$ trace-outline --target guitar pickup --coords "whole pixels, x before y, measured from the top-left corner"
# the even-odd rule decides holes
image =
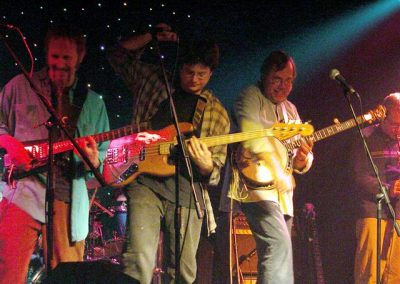
[[[140,161],[144,161],[145,160],[146,152],[146,148],[143,146],[140,150],[139,155],[139,159]]]
[[[130,176],[137,172],[138,168],[138,166],[137,164],[134,164],[130,165],[128,169],[123,172],[120,176],[118,180],[120,182],[122,182],[129,178]]]
[[[122,163],[126,163],[128,159],[128,152],[126,148],[127,147],[114,147],[116,148],[111,148],[107,149],[106,158],[106,162],[109,164]]]

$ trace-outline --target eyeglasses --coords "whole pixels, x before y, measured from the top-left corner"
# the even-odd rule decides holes
[[[269,82],[274,85],[278,86],[282,84],[286,86],[292,85],[293,84],[293,80],[292,78],[288,78],[284,80],[284,79],[277,77],[273,78],[271,78]]]
[[[184,69],[182,71],[182,75],[186,77],[187,78],[197,77],[198,79],[202,80],[206,79],[210,76],[210,72],[205,72],[207,71],[201,72],[195,72],[190,70]]]

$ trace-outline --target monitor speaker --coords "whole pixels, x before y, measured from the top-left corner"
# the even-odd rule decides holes
[[[79,283],[92,284],[113,283],[118,284],[116,283],[138,284],[139,282],[120,271],[120,266],[106,261],[94,261],[92,262],[68,262],[60,263],[45,280],[43,283],[47,284],[64,283],[72,284]]]

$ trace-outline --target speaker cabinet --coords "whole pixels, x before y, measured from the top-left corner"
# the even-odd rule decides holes
[[[237,257],[239,265],[241,271],[244,276],[249,275],[257,275],[257,265],[258,257],[257,259],[256,245],[253,236],[249,227],[245,216],[241,214],[237,216],[233,219],[233,240],[232,245],[233,255],[235,256],[237,251]]]

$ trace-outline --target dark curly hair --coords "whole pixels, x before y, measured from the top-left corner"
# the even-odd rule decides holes
[[[181,67],[185,64],[191,65],[198,64],[202,64],[206,66],[210,67],[212,72],[217,66],[219,62],[219,49],[217,45],[214,41],[206,39],[202,39],[200,40],[193,40],[183,45],[181,48],[179,59],[179,66]]]

